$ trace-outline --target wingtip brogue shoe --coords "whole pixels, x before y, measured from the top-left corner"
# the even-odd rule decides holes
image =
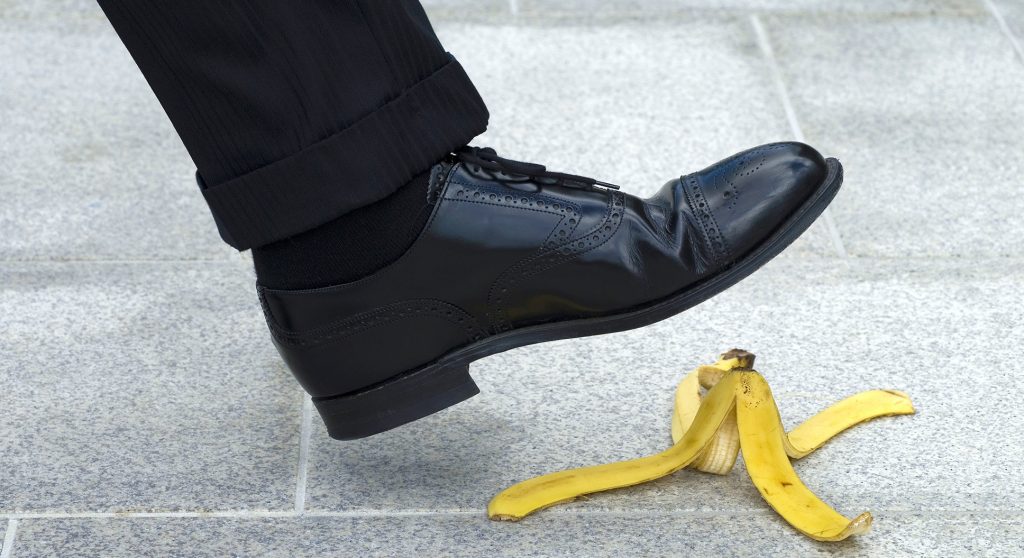
[[[312,398],[332,437],[349,440],[375,434],[439,411],[479,392],[469,374],[470,362],[516,347],[558,339],[615,332],[647,325],[688,309],[748,276],[794,241],[821,214],[842,184],[842,168],[836,159],[824,159],[813,149],[801,143],[776,143],[745,151],[698,172],[671,181],[647,200],[618,191],[615,186],[584,177],[548,171],[543,166],[503,159],[489,149],[465,148],[432,169],[429,195],[434,211],[419,238],[399,260],[369,277],[347,284],[298,292],[257,287],[275,345]]]

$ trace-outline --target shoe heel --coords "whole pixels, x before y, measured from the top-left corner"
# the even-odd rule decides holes
[[[414,372],[403,374],[364,390],[339,396],[313,398],[313,402],[325,424],[331,437],[340,440],[352,440],[366,437],[386,431],[435,413],[478,394],[479,389],[468,373],[468,363],[452,365],[432,365]]]

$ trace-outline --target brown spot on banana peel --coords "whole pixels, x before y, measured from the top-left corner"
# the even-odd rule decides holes
[[[495,514],[489,515],[489,519],[494,521],[515,522],[521,521],[526,516],[518,516],[510,514]],[[548,504],[535,510],[530,513],[534,513],[558,505],[570,503],[579,500],[587,499],[581,495],[580,497],[572,497],[568,498]]]

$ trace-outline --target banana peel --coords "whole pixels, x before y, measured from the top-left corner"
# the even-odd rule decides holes
[[[799,459],[809,454],[840,433],[860,423],[880,417],[911,414],[915,412],[912,402],[907,394],[896,390],[870,390],[849,397],[827,408],[801,424],[786,435],[784,441],[787,455],[794,459]],[[736,368],[751,368],[754,360],[754,355],[737,349],[724,354],[714,365],[699,367],[686,376],[676,389],[675,406],[672,418],[672,438],[675,443],[694,421],[696,410],[702,402],[701,388],[712,388],[724,374]],[[739,454],[739,433],[735,427],[729,428],[728,420],[716,434],[711,445],[689,466],[703,472],[724,475],[730,472]]]
[[[709,391],[697,412],[694,423],[670,449],[655,455],[632,460],[553,473],[519,483],[503,491],[492,500],[488,508],[488,514],[491,519],[515,521],[541,509],[560,503],[570,501],[582,495],[640,484],[660,478],[686,467],[703,451],[728,415],[734,413],[736,376],[727,376]]]
[[[768,383],[753,369],[754,355],[743,350],[733,350],[723,354],[713,365],[699,367],[685,377],[676,390],[671,429],[674,445],[666,451],[648,457],[548,474],[516,484],[495,496],[487,507],[490,519],[516,521],[536,511],[592,493],[649,482],[688,467],[723,476],[730,472],[742,451],[749,476],[767,503],[797,530],[816,541],[837,541],[869,531],[873,516],[865,512],[849,520],[821,500],[802,483],[793,468],[790,460],[804,457],[841,432],[862,422],[884,416],[911,414],[915,412],[909,397],[900,391],[872,390],[845,399],[817,414],[788,433],[784,429]]]
[[[712,365],[699,367],[685,377],[677,388],[675,396],[675,410],[673,414],[671,428],[673,443],[678,442],[684,432],[690,428],[696,416],[696,412],[702,402],[701,388],[713,388],[730,370],[752,368],[755,358],[753,354],[735,349],[721,355],[718,361]],[[689,466],[698,470],[709,473],[723,475],[732,470],[740,451],[739,436],[735,415],[731,413],[705,449]]]
[[[915,410],[910,398],[906,393],[894,390],[870,390],[851,396],[833,405],[804,422],[788,433],[785,439],[787,455],[794,459],[799,459],[813,452],[839,433],[868,420],[881,417],[914,414]]]

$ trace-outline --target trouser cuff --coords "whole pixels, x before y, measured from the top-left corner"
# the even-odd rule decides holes
[[[466,144],[485,130],[489,116],[485,105],[460,64],[452,57],[449,62],[396,97],[337,133],[292,155],[221,184],[208,185],[197,175],[204,196],[213,214],[222,238],[238,250],[261,246],[317,227],[358,208],[383,199],[452,151]]]

